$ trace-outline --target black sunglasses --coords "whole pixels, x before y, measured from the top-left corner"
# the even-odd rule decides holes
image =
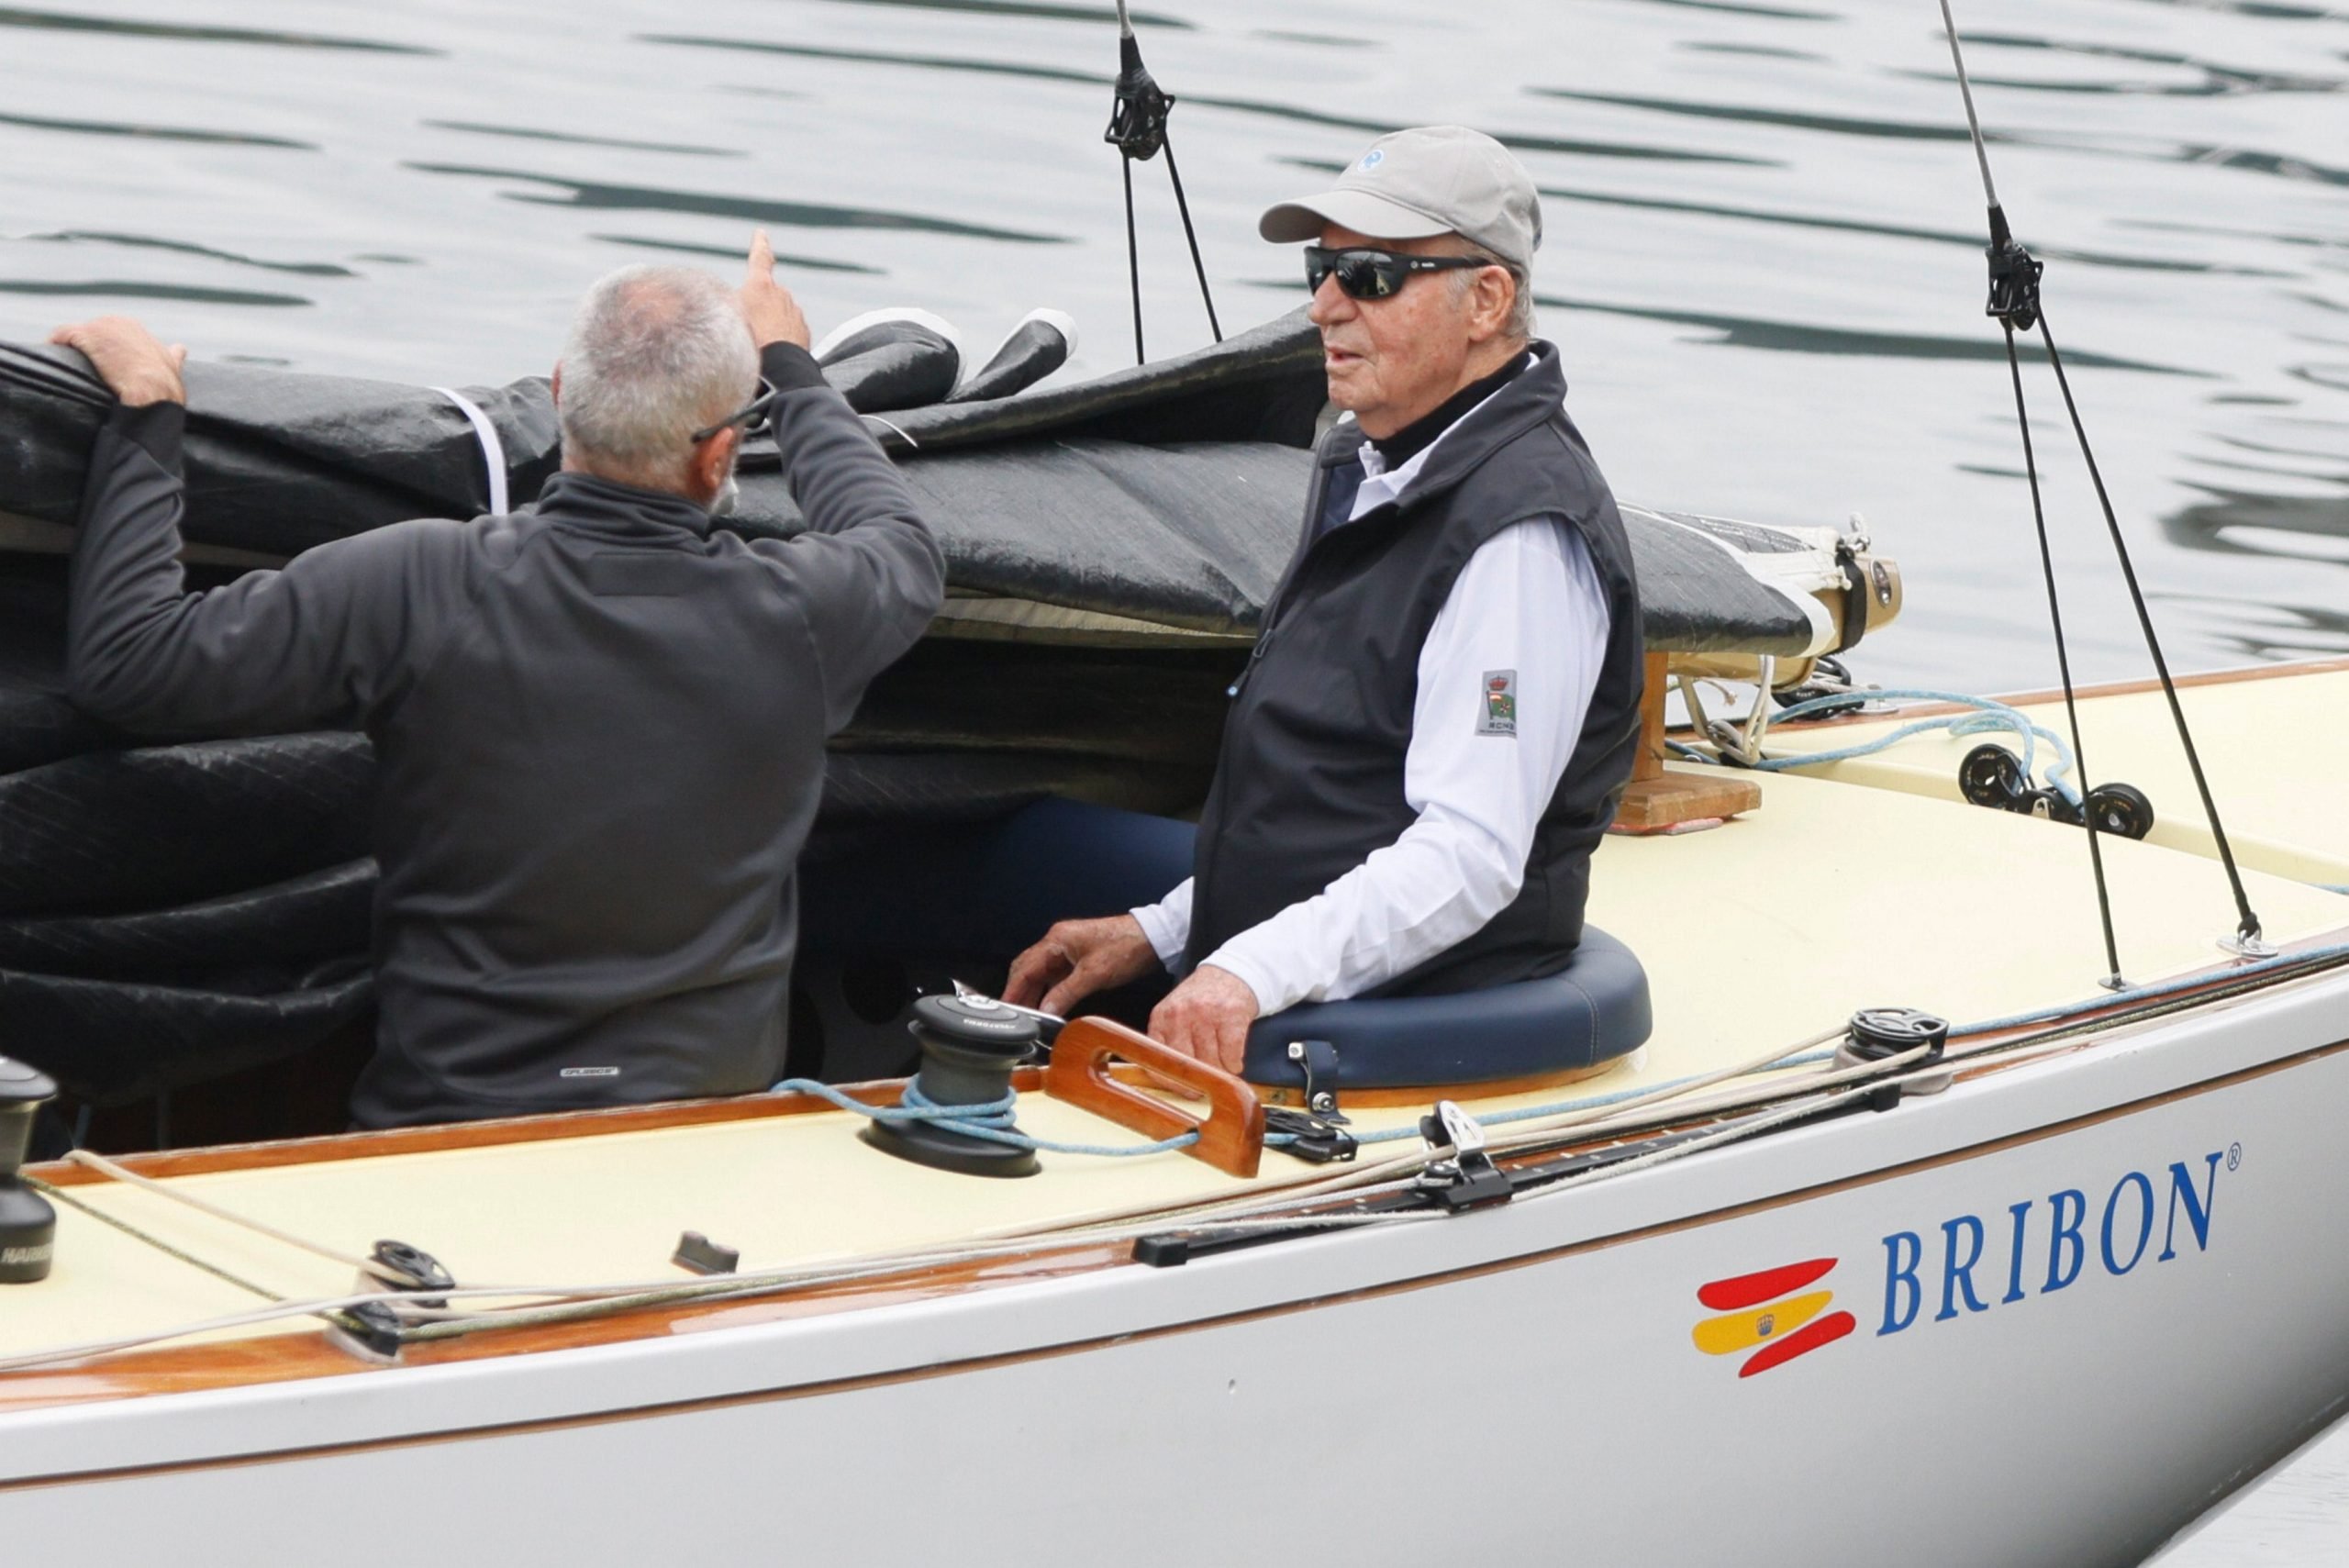
[[[779,394],[774,387],[765,387],[751,403],[720,421],[693,432],[689,439],[691,443],[696,446],[727,428],[740,426],[748,436],[771,409]]]
[[[1480,268],[1499,264],[1483,256],[1417,256],[1365,248],[1337,250],[1308,245],[1304,251],[1306,275],[1309,289],[1317,292],[1325,279],[1334,275],[1342,293],[1359,301],[1388,298],[1399,292],[1411,274],[1463,268]]]

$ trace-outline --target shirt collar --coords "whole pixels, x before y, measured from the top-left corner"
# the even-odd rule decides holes
[[[680,528],[706,538],[714,524],[709,511],[683,495],[611,480],[577,471],[562,471],[550,478],[541,488],[537,504],[540,513],[593,524],[641,530],[646,525]]]
[[[1409,444],[1401,439],[1447,414],[1451,417],[1433,434],[1411,448],[1401,464],[1389,471],[1382,444],[1364,438],[1357,453],[1366,479],[1355,496],[1351,516],[1357,518],[1377,506],[1397,500],[1419,473],[1441,443],[1536,361],[1531,352],[1464,389],[1432,415],[1384,443],[1388,450]]]

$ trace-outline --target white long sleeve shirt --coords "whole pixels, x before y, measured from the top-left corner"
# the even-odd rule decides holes
[[[1405,798],[1418,817],[1393,844],[1381,847],[1319,893],[1234,936],[1204,960],[1246,982],[1264,1016],[1303,1002],[1343,999],[1373,989],[1471,937],[1519,895],[1537,827],[1577,742],[1604,660],[1610,621],[1606,595],[1580,537],[1562,517],[1533,517],[1503,529],[1472,554],[1421,645],[1411,738],[1405,757]],[[1190,923],[1193,884],[1187,879],[1158,904],[1131,910],[1169,973],[1182,974]],[[1390,473],[1367,442],[1362,451],[1366,474],[1348,521],[1403,494],[1442,437]],[[1485,722],[1487,678],[1511,672],[1516,691],[1514,733]]]

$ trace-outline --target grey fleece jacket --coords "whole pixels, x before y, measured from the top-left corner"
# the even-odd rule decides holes
[[[759,1090],[781,1073],[796,929],[795,866],[822,795],[825,740],[846,725],[869,681],[916,642],[942,600],[942,558],[900,475],[803,350],[781,345],[766,352],[777,443],[808,530],[789,541],[744,541],[684,498],[567,472],[548,482],[534,507],[465,522],[421,519],[352,536],[207,593],[185,593],[180,566],[182,407],[117,408],[95,441],[71,579],[68,677],[77,704],[131,730],[259,735],[334,725],[364,728],[380,760],[374,951],[381,1005],[377,1051],[352,1097],[358,1121],[381,1126]]]

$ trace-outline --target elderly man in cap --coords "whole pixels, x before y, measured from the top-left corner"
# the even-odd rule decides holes
[[[1254,657],[1237,684],[1188,881],[1130,914],[1057,924],[1014,964],[1008,996],[1053,1011],[1163,967],[1182,980],[1152,1012],[1149,1032],[1166,1044],[1237,1072],[1252,1022],[1305,1001],[1469,990],[1554,973],[1580,939],[1590,862],[1631,770],[1643,654],[1631,552],[1610,493],[1563,405],[1566,386],[1555,345],[1534,339],[1529,270],[1542,234],[1538,196],[1523,166],[1492,138],[1454,126],[1400,130],[1372,146],[1324,195],[1271,207],[1259,229],[1272,242],[1308,241],[1304,260],[1337,423],[1320,445],[1298,552],[1267,607]]]

